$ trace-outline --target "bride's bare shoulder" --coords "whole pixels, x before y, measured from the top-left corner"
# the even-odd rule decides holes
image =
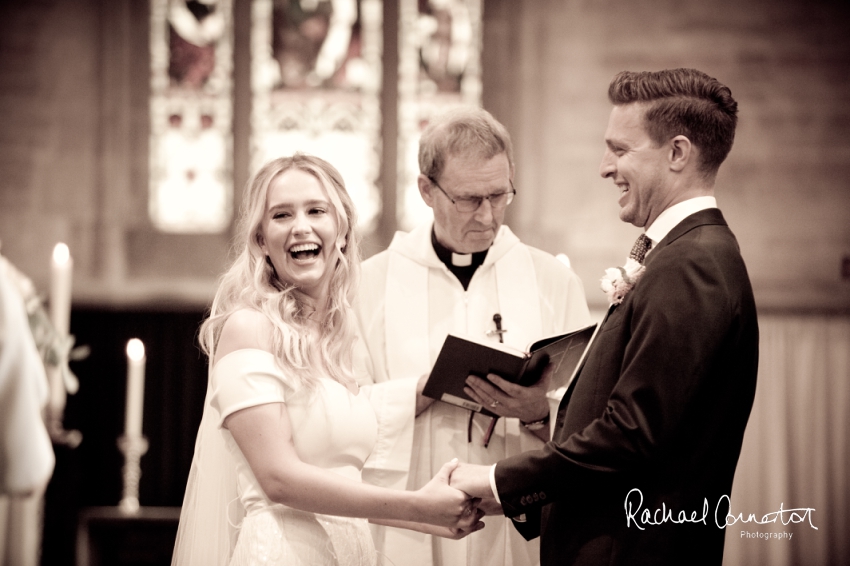
[[[215,353],[215,361],[234,351],[241,349],[258,349],[271,352],[271,338],[273,330],[272,323],[265,314],[253,309],[243,308],[232,313],[224,323]]]

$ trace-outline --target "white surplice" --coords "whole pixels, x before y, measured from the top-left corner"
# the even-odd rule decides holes
[[[491,418],[475,415],[471,444],[466,440],[469,411],[438,401],[414,420],[416,383],[421,375],[429,372],[448,332],[482,337],[495,328],[493,314],[501,314],[505,343],[523,350],[537,338],[579,328],[591,323],[582,285],[575,272],[549,254],[523,244],[503,225],[484,261],[472,277],[467,290],[438,258],[431,244],[431,223],[408,233],[397,233],[389,249],[365,261],[355,309],[365,348],[360,348],[361,382],[375,409],[379,424],[377,444],[363,471],[363,481],[398,489],[417,489],[426,483],[442,465],[457,456],[463,462],[486,465],[527,450],[543,447],[542,441],[521,426],[517,419],[499,419],[487,449],[482,440]],[[486,528],[458,542],[400,529],[373,526],[376,545],[386,564],[413,566],[529,566],[540,563],[538,542],[526,542],[505,517],[485,517]],[[558,404],[553,398],[550,410],[555,411]]]

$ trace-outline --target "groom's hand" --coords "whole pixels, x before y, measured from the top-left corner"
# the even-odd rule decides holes
[[[478,504],[478,509],[482,511],[484,515],[497,516],[504,516],[504,511],[501,505],[493,498],[488,498],[486,499],[481,499]]]
[[[489,499],[493,499],[494,495],[490,486],[489,474],[490,466],[476,465],[471,464],[459,463],[456,468],[452,471],[449,484],[452,487],[462,491],[474,498]]]

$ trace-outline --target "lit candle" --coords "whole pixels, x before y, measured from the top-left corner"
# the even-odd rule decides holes
[[[145,353],[144,345],[137,337],[128,341],[126,349],[128,361],[125,425],[125,436],[138,438],[142,436],[142,426],[144,391]]]
[[[67,336],[69,331],[73,261],[67,245],[63,243],[57,243],[54,248],[51,269],[50,306],[50,317],[54,327],[61,337]]]
[[[68,246],[63,243],[57,243],[52,252],[49,309],[50,321],[61,340],[69,335],[70,325],[71,295],[73,262]],[[67,399],[66,386],[63,379],[61,367],[67,360],[59,360],[59,365],[48,365],[47,370],[49,392],[48,419],[51,423],[51,427],[58,426],[61,430],[61,424]]]

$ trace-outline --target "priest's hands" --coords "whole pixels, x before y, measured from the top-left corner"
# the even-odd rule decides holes
[[[554,365],[549,364],[536,384],[526,387],[515,384],[503,379],[495,374],[488,374],[486,380],[476,376],[470,375],[467,379],[464,392],[477,402],[499,416],[519,418],[523,422],[532,422],[540,420],[549,414],[549,402],[546,394],[550,388]]]

